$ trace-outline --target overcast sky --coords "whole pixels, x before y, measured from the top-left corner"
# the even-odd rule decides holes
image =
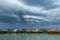
[[[34,22],[39,22],[40,23],[41,21],[46,21],[46,22],[60,22],[60,0],[0,0],[0,15],[1,17],[0,17],[0,22],[1,22],[1,20],[3,20],[2,22],[6,22],[4,20],[8,20],[9,21],[8,19],[10,17],[11,18],[12,17],[12,19],[10,19],[10,21],[14,18],[16,21],[20,21],[23,20],[24,21],[25,20],[25,21],[34,21]],[[23,14],[21,14],[21,12],[23,12]],[[17,13],[20,12],[20,14]],[[31,15],[29,15],[30,13]],[[4,16],[7,16],[7,17]],[[23,15],[21,16],[21,15]],[[3,18],[2,17],[3,17]],[[8,18],[7,17],[8,17]],[[22,19],[23,18],[23,19]]]

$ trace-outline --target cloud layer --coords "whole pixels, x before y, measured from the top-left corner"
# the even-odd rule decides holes
[[[18,23],[22,21],[23,23],[26,22],[30,21],[35,22],[41,23],[44,24],[45,22],[50,23],[52,23],[52,25],[55,23],[60,23],[59,19],[60,21],[60,1],[58,0],[43,0],[45,1],[41,0],[35,0],[37,1],[31,0],[0,0],[0,14],[1,18],[0,16],[0,22],[7,22],[8,20],[8,23],[12,22],[10,23]],[[6,21],[4,21],[5,19]],[[11,22],[9,22],[9,21],[10,21]]]

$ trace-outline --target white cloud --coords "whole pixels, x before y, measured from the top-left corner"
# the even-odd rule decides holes
[[[42,6],[38,7],[39,6],[30,6],[26,4],[25,4],[20,0],[21,1],[16,0],[12,0],[15,2],[11,2],[18,5],[16,6],[20,6],[18,7],[22,8],[22,11],[25,10],[30,12],[42,14],[47,15],[47,17],[42,17],[30,16],[26,16],[32,18],[41,19],[46,21],[49,20],[49,21],[56,20],[60,19],[59,16],[60,18],[60,7],[58,7],[47,10]],[[60,2],[59,0],[57,0],[55,1],[57,2],[53,1],[53,3],[58,3]],[[57,4],[57,5],[58,5],[59,4]]]
[[[30,19],[34,19],[46,21],[54,21],[48,18],[39,16],[30,15],[26,15],[22,17],[25,17],[23,18]]]
[[[21,6],[23,9],[31,12],[36,13],[47,15],[47,17],[44,18],[42,16],[40,19],[42,18],[42,20],[45,20],[45,18],[47,19],[54,20],[60,20],[60,15],[59,17],[60,13],[60,6],[58,7],[47,10],[43,7],[41,6],[42,7],[34,6],[29,6],[25,4],[22,2],[19,3],[23,5]],[[55,3],[57,2],[53,1],[53,3]],[[55,1],[60,2],[58,0]],[[36,18],[35,16],[32,17]],[[29,16],[31,17],[33,16]],[[55,5],[56,4],[54,4],[54,5]],[[57,4],[57,5],[58,5],[59,4]],[[38,16],[38,18],[39,18],[39,17]]]
[[[55,5],[60,5],[60,0],[53,0]]]
[[[42,22],[40,20],[28,19],[26,19],[26,21],[37,22]]]
[[[45,9],[41,6],[40,7],[34,6],[30,6],[26,4],[25,4],[21,1],[17,1],[17,5],[19,6],[24,10],[36,13],[38,12],[39,13],[43,10]]]

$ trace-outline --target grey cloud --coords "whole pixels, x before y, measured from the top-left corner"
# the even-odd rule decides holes
[[[32,12],[32,13],[29,12],[28,13],[24,11],[23,7],[22,10],[21,9],[19,5],[16,5],[16,3],[11,4],[12,0],[11,0],[11,2],[8,1],[6,0],[2,0],[2,1],[0,0],[0,15],[2,15],[2,16],[0,16],[0,22],[5,22],[5,23],[17,23],[18,22],[18,23],[21,22],[21,23],[27,22],[25,21],[25,18],[23,17],[25,15],[41,16],[41,17],[45,17],[48,18],[48,16],[47,15],[45,15],[46,13],[44,14],[41,13],[39,14],[37,13],[36,14]],[[50,9],[56,7],[55,5],[53,5],[53,2],[49,0],[36,0],[36,1],[35,0],[22,0],[22,3],[26,3],[26,5],[29,5],[29,6],[37,6],[38,7],[38,6],[43,6],[45,9]],[[46,21],[46,20],[44,21],[44,20],[42,20],[43,18],[40,21],[42,22],[40,24],[42,23],[42,25],[45,24],[45,23],[47,24],[47,23],[50,23],[49,21]],[[51,22],[53,26],[54,22]],[[16,16],[13,16],[13,15],[16,15]],[[16,18],[16,16],[19,16]],[[50,24],[48,24],[49,26]],[[24,14],[24,13],[26,13]],[[51,2],[51,3],[50,2]],[[27,10],[28,11],[28,10]],[[22,11],[22,12],[21,11]],[[24,12],[23,12],[24,11]],[[22,22],[21,21],[22,21]],[[47,22],[47,23],[46,23]]]
[[[23,0],[21,1],[27,4],[27,5],[36,6],[43,6],[47,9],[56,8],[56,7],[53,2],[53,0]]]

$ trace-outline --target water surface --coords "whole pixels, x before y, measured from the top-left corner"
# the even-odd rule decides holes
[[[0,34],[0,40],[60,40],[60,35],[54,34],[56,35],[50,34],[52,35],[46,34],[27,34],[23,33],[25,34]]]

